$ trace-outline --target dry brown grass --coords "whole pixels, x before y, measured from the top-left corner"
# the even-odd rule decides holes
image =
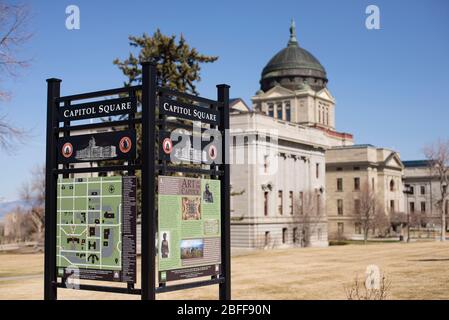
[[[389,299],[449,299],[449,243],[428,242],[424,243],[398,244],[352,245],[325,248],[291,249],[255,252],[251,254],[234,257],[232,263],[232,291],[234,299],[346,299],[345,286],[350,285],[356,275],[363,277],[367,266],[371,264],[378,265],[388,276],[391,285]],[[42,277],[9,281],[2,281],[5,277],[18,274],[27,275],[43,271],[43,255],[0,255],[0,299],[42,299]],[[212,286],[184,291],[158,295],[158,299],[217,299],[217,286]],[[139,298],[134,296],[64,290],[59,290],[59,299],[134,299]]]

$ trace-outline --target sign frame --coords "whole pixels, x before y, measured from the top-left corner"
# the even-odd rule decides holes
[[[136,288],[134,283],[128,282],[126,287],[108,286],[82,283],[78,285],[79,290],[95,291],[139,295],[142,300],[155,300],[158,293],[167,292],[219,284],[219,299],[224,300],[231,300],[230,241],[230,177],[229,164],[224,163],[228,155],[229,113],[229,86],[225,84],[217,85],[217,99],[213,100],[175,91],[157,85],[157,69],[155,64],[144,62],[142,66],[142,83],[138,85],[65,96],[61,96],[61,80],[55,78],[47,79],[47,110],[45,187],[47,191],[45,197],[45,253],[44,298],[48,300],[56,300],[58,296],[58,289],[67,289],[67,283],[58,281],[56,258],[56,222],[57,181],[58,177],[67,178],[72,175],[87,173],[126,172],[128,176],[134,176],[138,169],[141,173],[141,232],[142,236],[141,249],[141,279],[140,288]],[[187,174],[206,175],[213,179],[219,180],[221,185],[220,223],[221,249],[221,268],[219,276],[213,276],[208,280],[204,280],[173,285],[157,284],[156,277],[156,254],[157,212],[155,196],[155,175],[165,175],[177,172]],[[158,99],[174,101],[193,101],[188,110],[196,110],[215,117],[204,116],[204,122],[222,133],[221,148],[223,164],[212,163],[207,170],[202,164],[195,167],[182,165],[172,166],[164,159],[160,159],[155,147],[160,144],[158,131],[167,131],[172,114],[161,113],[157,116],[156,111]],[[68,161],[58,157],[59,149],[66,144],[68,158],[73,157],[74,149],[71,133],[75,131],[96,130],[113,127],[123,129],[134,130],[139,123],[142,129],[141,148],[139,159],[131,149],[132,157],[115,161],[111,164],[76,167],[70,166]],[[98,112],[94,115],[92,110],[89,117],[81,112],[68,118],[61,117],[61,111],[68,108],[97,107],[102,103],[113,103],[114,99],[78,104],[72,102],[101,98],[118,94],[116,101],[131,101],[132,107],[126,112],[118,112],[113,115],[128,114],[127,119],[114,119],[110,121],[75,125],[71,125],[72,121],[94,118],[98,116]],[[141,92],[142,117],[136,117],[135,103],[139,92]],[[122,146],[126,151],[129,145],[127,140]],[[137,143],[132,143],[131,148],[137,148]],[[65,141],[61,146],[59,139]],[[191,121],[200,120],[194,117]],[[206,105],[201,107],[195,104]]]

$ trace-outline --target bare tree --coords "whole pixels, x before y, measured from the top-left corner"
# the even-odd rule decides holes
[[[449,172],[449,140],[440,140],[435,143],[424,147],[423,151],[428,163],[431,176],[434,176],[438,179],[440,192],[435,202],[436,207],[439,209],[441,218],[441,234],[440,241],[446,241],[446,217],[448,192]]]
[[[29,221],[27,212],[21,207],[18,207],[4,216],[4,236],[8,242],[21,242],[29,240],[32,233],[31,228]]]
[[[390,225],[388,218],[385,213],[383,205],[374,189],[367,182],[362,185],[359,193],[355,203],[357,204],[355,209],[356,217],[356,223],[360,224],[363,233],[364,239],[364,243],[366,244],[368,239],[369,231],[379,229],[382,235]]]
[[[30,39],[32,35],[28,30],[28,25],[30,18],[30,13],[28,7],[24,5],[13,5],[1,0],[0,1],[0,78],[7,77],[14,77],[18,75],[18,70],[28,66],[28,60],[20,58],[19,52],[23,45]],[[0,148],[6,150],[10,150],[15,141],[21,141],[24,135],[24,131],[11,125],[5,115],[0,115]],[[11,95],[7,92],[0,89],[0,101],[8,99]]]
[[[45,166],[41,165],[34,168],[31,173],[33,178],[31,182],[24,183],[21,188],[20,193],[21,199],[27,203],[29,207],[29,222],[31,226],[30,230],[36,234],[37,240],[42,240],[44,228],[45,216],[44,212],[45,198]]]
[[[297,230],[302,233],[299,235],[295,235],[301,242],[301,246],[306,247],[310,246],[313,235],[318,233],[318,229],[320,224],[326,223],[326,217],[323,202],[320,191],[317,190],[315,191],[310,190],[302,193],[302,197],[296,203],[294,212],[296,216],[296,222],[298,226]]]

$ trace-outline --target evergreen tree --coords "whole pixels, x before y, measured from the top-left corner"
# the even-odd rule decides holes
[[[129,39],[131,47],[140,49],[137,57],[131,52],[128,58],[123,61],[116,59],[113,61],[128,79],[125,83],[126,86],[136,85],[141,83],[141,62],[152,62],[157,64],[157,71],[158,81],[160,85],[178,91],[198,95],[195,83],[201,80],[200,75],[201,63],[210,63],[216,61],[219,57],[203,55],[194,48],[190,48],[182,34],[177,42],[175,35],[166,36],[158,29],[151,37],[145,33],[141,37],[135,36],[130,36]]]
[[[128,58],[122,61],[116,59],[113,61],[128,79],[124,83],[125,86],[140,85],[142,80],[141,62],[154,62],[157,66],[157,76],[159,85],[178,91],[195,95],[199,95],[196,89],[195,83],[201,80],[200,75],[200,63],[210,63],[215,61],[219,58],[215,56],[207,56],[199,53],[195,48],[191,48],[186,42],[185,38],[181,35],[177,43],[175,35],[167,36],[163,34],[158,28],[152,37],[144,33],[141,37],[135,36],[129,36],[130,46],[139,50],[137,57],[131,52]],[[137,170],[138,198],[137,204],[139,215],[141,206],[140,199],[141,172]],[[136,125],[137,141],[137,151],[140,156],[141,150],[141,125]],[[141,92],[137,92],[137,100],[141,103]],[[107,163],[112,165],[116,161],[111,161]]]

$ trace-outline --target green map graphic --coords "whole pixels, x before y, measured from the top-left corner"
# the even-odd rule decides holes
[[[120,271],[122,267],[122,237],[121,233],[122,213],[122,177],[97,177],[90,178],[59,179],[57,191],[57,264],[59,268],[75,267],[81,269],[88,269]]]

